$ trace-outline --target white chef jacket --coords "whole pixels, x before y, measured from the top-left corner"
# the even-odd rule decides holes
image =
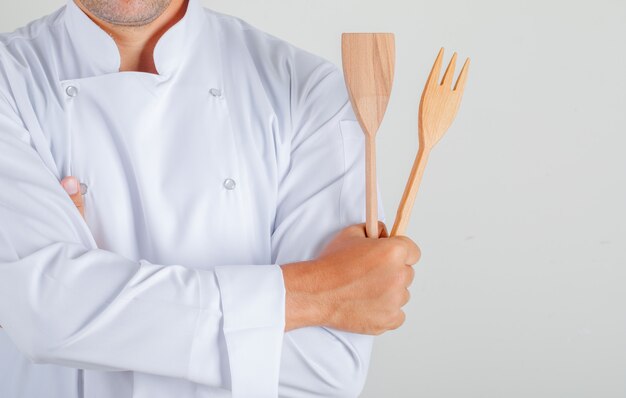
[[[284,333],[285,291],[280,264],[314,258],[326,242],[344,226],[365,221],[364,138],[353,113],[340,69],[330,62],[261,31],[242,20],[201,7],[199,0],[190,0],[185,16],[161,36],[153,53],[158,74],[119,70],[120,58],[116,43],[70,0],[62,8],[0,37],[0,325],[0,398],[93,398],[282,397],[357,396],[365,382],[373,338],[323,327],[306,327]],[[73,174],[86,186],[84,220],[60,185],[60,179]],[[379,217],[385,221],[379,192]]]

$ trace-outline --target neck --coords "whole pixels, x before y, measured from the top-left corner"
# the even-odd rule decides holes
[[[74,1],[80,9],[102,29],[110,35],[116,43],[120,53],[120,71],[136,71],[152,73],[158,73],[154,62],[153,51],[160,37],[172,26],[182,18],[185,14],[187,7],[188,0],[172,0],[170,4],[161,15],[149,23],[141,26],[132,26],[116,25],[98,18],[91,13],[82,5],[80,1],[76,0]]]

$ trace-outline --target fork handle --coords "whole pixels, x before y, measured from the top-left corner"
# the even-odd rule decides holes
[[[410,219],[410,215],[414,204],[415,199],[427,162],[429,153],[423,149],[423,145],[421,144],[417,154],[405,189],[397,211],[395,221],[390,236],[404,235]]]

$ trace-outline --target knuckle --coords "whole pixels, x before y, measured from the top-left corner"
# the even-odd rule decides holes
[[[411,259],[413,263],[417,262],[421,256],[421,250],[415,241],[414,241],[410,238],[406,236],[398,236],[405,244],[406,246],[407,256],[410,261]]]
[[[388,326],[394,323],[397,318],[398,310],[399,312],[399,307],[392,305],[385,313],[385,324]]]
[[[384,315],[387,319],[395,317],[396,314],[399,309],[406,304],[409,297],[407,295],[408,290],[403,286],[398,286],[387,296],[386,303],[386,310]]]
[[[393,285],[394,290],[395,288],[404,287],[404,286],[406,282],[406,273],[402,270],[400,269],[394,272]]]
[[[390,244],[387,245],[387,249],[386,253],[388,258],[393,262],[403,262],[406,255],[406,249],[398,241],[390,240]]]
[[[404,298],[404,304],[402,305],[405,305],[410,301],[411,295],[410,291],[407,289],[405,289]]]
[[[415,244],[416,253],[417,253],[415,262],[419,261],[421,257],[422,251],[421,253],[421,248]]]
[[[405,319],[406,321],[406,316],[405,312],[401,310],[400,312],[399,319],[398,327],[405,323]]]
[[[357,229],[359,228],[359,224],[351,224],[343,227],[340,231],[340,232],[344,232],[352,230]]]
[[[406,267],[406,286],[410,286],[412,283],[414,279],[415,275],[415,270],[411,267]]]
[[[375,324],[373,328],[373,332],[375,335],[379,335],[383,333],[388,330],[389,322],[388,320],[384,318],[380,318]]]
[[[406,289],[400,289],[397,295],[397,299],[396,303],[398,309],[399,308],[406,304],[407,300],[407,298]]]
[[[365,228],[365,224],[353,224],[345,227],[337,232],[333,237],[333,241],[344,241],[352,238],[359,237],[366,237]]]
[[[406,316],[404,312],[405,311],[400,310],[394,317],[389,327],[390,330],[394,330],[398,328],[405,322]]]
[[[404,311],[400,307],[394,306],[394,307],[380,313],[377,324],[373,329],[374,331],[378,330],[381,334],[386,331],[396,329],[404,323],[406,317]]]

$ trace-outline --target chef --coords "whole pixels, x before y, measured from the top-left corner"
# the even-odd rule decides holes
[[[381,205],[380,240],[364,236],[364,139],[350,104],[341,72],[334,64],[263,32],[240,19],[203,8],[199,0],[69,0],[62,8],[0,37],[0,326],[0,398],[355,397],[363,390],[374,336],[400,326],[420,248],[408,237],[387,237]]]

